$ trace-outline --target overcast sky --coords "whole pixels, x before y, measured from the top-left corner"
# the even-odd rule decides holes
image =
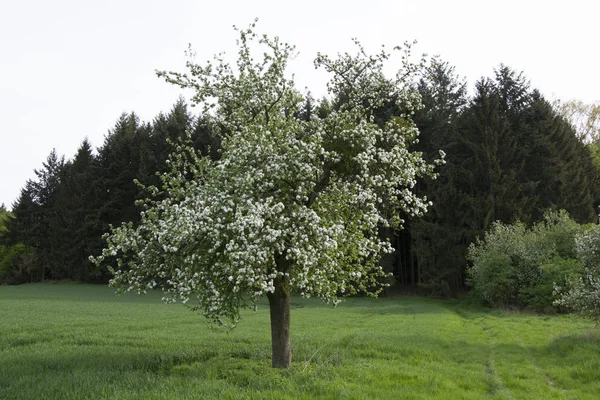
[[[25,183],[53,149],[71,159],[85,136],[98,148],[121,113],[134,111],[144,120],[150,120],[161,111],[168,111],[182,92],[157,78],[154,69],[184,70],[186,44],[191,43],[197,54],[197,61],[206,60],[219,51],[235,52],[235,32],[230,28],[234,24],[245,28],[256,16],[260,19],[257,31],[277,36],[296,46],[300,53],[291,66],[300,89],[306,86],[315,94],[323,95],[326,75],[313,69],[312,61],[317,52],[334,54],[352,49],[350,38],[358,37],[368,50],[378,51],[381,44],[393,46],[416,38],[418,53],[438,54],[453,65],[459,74],[466,77],[471,87],[480,76],[490,76],[497,65],[503,63],[526,74],[533,85],[549,98],[578,99],[588,102],[600,100],[599,57],[598,49],[600,1],[568,1],[462,1],[348,0],[344,1],[306,0],[296,2],[278,1],[107,0],[101,1],[71,0],[0,0],[0,202],[10,206]]]

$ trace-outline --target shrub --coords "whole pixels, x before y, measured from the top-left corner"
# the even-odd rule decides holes
[[[583,273],[577,277],[570,277],[562,287],[560,284],[555,285],[555,293],[558,298],[555,302],[556,305],[565,307],[586,316],[596,319],[600,319],[600,225],[596,225],[590,229],[579,234],[575,241],[575,248],[578,259],[583,266]]]
[[[583,227],[573,220],[565,210],[547,211],[544,216],[544,220],[535,224],[532,230],[536,231],[554,245],[558,256],[564,259],[575,259],[576,255],[575,242],[577,235],[583,232]]]
[[[31,280],[31,267],[34,263],[31,262],[33,255],[28,252],[25,245],[21,243],[11,246],[0,246],[0,283],[7,283],[11,284],[18,283],[23,283]]]
[[[515,286],[517,280],[516,273],[516,266],[519,253],[525,253],[519,249],[523,247],[523,240],[526,230],[525,225],[519,222],[511,225],[506,225],[497,221],[485,235],[483,240],[477,239],[475,243],[470,246],[467,257],[473,266],[468,270],[469,283],[473,288],[476,296],[493,306],[506,306],[516,303],[518,291]]]
[[[471,264],[468,270],[468,283],[472,286],[476,296],[490,305],[499,307],[516,306],[548,311],[553,308],[553,291],[555,282],[564,282],[566,277],[579,276],[582,270],[581,264],[575,258],[575,237],[583,229],[562,210],[546,212],[543,222],[536,223],[530,230],[521,221],[510,225],[499,222],[494,223],[482,239],[478,239],[469,247],[468,258]]]
[[[583,270],[582,263],[578,260],[573,258],[569,259],[565,259],[557,257],[549,262],[540,266],[541,275],[539,279],[535,284],[523,289],[519,295],[520,304],[525,304],[529,307],[537,311],[549,312],[565,308],[558,304],[554,304],[556,294],[554,289],[557,285],[563,286],[572,279],[575,279],[582,275]]]

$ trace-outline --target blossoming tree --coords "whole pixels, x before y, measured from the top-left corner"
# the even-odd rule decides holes
[[[200,157],[191,147],[181,144],[171,156],[171,172],[162,176],[163,188],[150,188],[155,197],[146,201],[139,225],[123,224],[106,236],[107,246],[95,262],[115,260],[113,286],[141,292],[160,286],[165,292],[164,301],[194,302],[205,316],[215,321],[237,323],[240,309],[253,306],[263,295],[268,298],[270,308],[273,367],[287,367],[291,364],[290,325],[290,294],[294,291],[305,297],[318,296],[328,302],[336,303],[339,296],[362,291],[375,296],[384,284],[386,275],[378,264],[379,256],[392,248],[378,237],[378,226],[402,227],[401,215],[420,215],[426,210],[427,199],[416,197],[411,189],[419,176],[432,176],[434,166],[424,162],[419,153],[407,151],[418,133],[409,116],[421,103],[409,84],[417,67],[404,59],[402,70],[392,79],[387,79],[381,71],[389,53],[368,56],[360,46],[357,56],[346,54],[334,59],[319,54],[314,63],[332,74],[328,88],[331,93],[344,95],[346,101],[324,118],[314,116],[307,121],[297,117],[303,98],[286,73],[286,67],[295,50],[277,38],[259,37],[253,32],[254,24],[248,29],[239,31],[237,63],[232,66],[221,55],[204,65],[188,62],[189,73],[159,72],[168,82],[194,90],[193,101],[200,105],[222,137],[222,154],[218,161]],[[375,123],[374,111],[392,103],[405,112],[381,124]],[[254,60],[252,50],[259,47],[264,49],[260,61]]]

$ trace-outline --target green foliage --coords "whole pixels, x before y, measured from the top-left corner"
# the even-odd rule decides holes
[[[599,174],[600,172],[600,140],[599,138],[598,143],[591,143],[587,145],[587,147],[590,153],[593,162]]]
[[[600,321],[600,225],[594,225],[593,227],[577,236],[576,241],[576,250],[578,259],[582,262],[584,269],[580,276],[572,277],[563,285],[557,285],[556,290],[558,297],[556,304]]]
[[[538,311],[547,312],[551,312],[566,309],[558,304],[554,304],[557,294],[556,289],[556,285],[564,286],[569,280],[576,279],[581,276],[583,269],[580,261],[576,259],[565,259],[560,257],[556,257],[548,262],[539,266],[540,270],[540,274],[539,278],[534,285],[523,288],[519,294],[519,300],[521,304],[525,304],[528,307]]]
[[[0,207],[0,241],[8,232],[8,225],[10,218],[14,216],[9,212],[8,212],[5,207],[3,203]]]
[[[532,231],[541,237],[545,241],[553,246],[557,256],[564,259],[577,259],[576,238],[584,229],[581,225],[571,218],[565,210],[547,211],[544,215],[544,219],[533,226]]]
[[[10,246],[0,245],[0,283],[5,282],[11,284],[30,282],[34,271],[37,266],[34,264],[32,270],[31,255],[27,248],[24,244],[20,243],[15,245]]]
[[[512,260],[511,253],[522,253],[516,249],[523,244],[522,240],[525,235],[525,226],[521,223],[506,225],[497,221],[485,235],[483,240],[478,240],[469,248],[468,259],[473,265],[468,271],[469,278],[468,282],[473,288],[475,295],[493,306],[505,306],[516,303],[518,291],[515,286],[516,276],[515,266]]]
[[[14,284],[31,282],[32,278],[36,274],[38,265],[37,260],[31,249],[21,242],[14,242],[14,232],[10,230],[16,227],[16,221],[15,214],[10,212],[2,205],[0,208],[0,284],[5,283]]]
[[[333,309],[314,299],[292,298],[295,365],[286,371],[269,369],[268,307],[261,302],[257,312],[244,311],[244,330],[220,330],[200,322],[195,314],[180,306],[161,304],[159,291],[144,297],[128,294],[116,297],[109,287],[98,285],[62,284],[29,284],[16,287],[0,286],[0,397],[13,400],[46,399],[77,400],[88,398],[101,399],[368,399],[561,399],[596,400],[600,389],[600,333],[593,323],[571,316],[543,316],[486,309],[456,301],[444,301],[407,297],[376,299],[352,298]]]
[[[570,277],[579,276],[582,271],[582,263],[575,258],[576,254],[575,238],[582,228],[568,216],[567,212],[562,211],[546,213],[544,221],[537,223],[529,230],[521,221],[509,225],[499,222],[494,223],[482,240],[478,239],[469,248],[468,258],[472,265],[468,268],[469,282],[476,296],[490,305],[498,307],[527,307],[548,312],[552,307],[554,286],[556,282],[563,282]]]

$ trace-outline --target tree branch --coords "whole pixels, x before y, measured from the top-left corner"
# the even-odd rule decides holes
[[[314,190],[309,196],[306,206],[309,207],[315,202],[319,195],[328,185],[330,181],[331,175],[331,166],[326,164],[324,167],[323,175],[320,181],[316,185]]]

